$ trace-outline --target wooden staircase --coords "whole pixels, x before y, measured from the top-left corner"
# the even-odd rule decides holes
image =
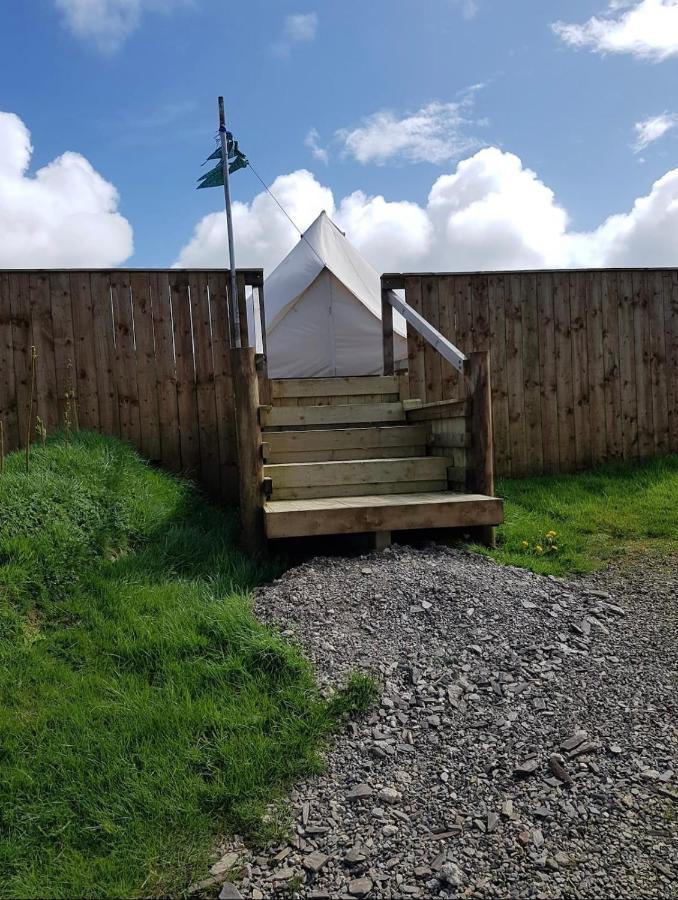
[[[363,377],[270,380],[270,405],[258,407],[262,442],[265,502],[263,508],[265,534],[269,539],[330,534],[373,532],[378,546],[388,544],[391,531],[420,529],[494,527],[503,521],[502,502],[495,497],[466,492],[467,409],[464,401],[425,405],[402,395],[398,376],[367,376]]]

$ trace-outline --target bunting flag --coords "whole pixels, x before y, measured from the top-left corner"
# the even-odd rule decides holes
[[[224,178],[222,152],[220,145],[208,158],[206,162],[219,159],[219,163],[212,169],[198,179],[198,189],[223,186],[224,182]],[[234,140],[231,133],[227,131],[227,153],[229,161],[228,173],[232,174],[237,171],[248,166],[248,161],[246,156],[239,150],[238,142]]]

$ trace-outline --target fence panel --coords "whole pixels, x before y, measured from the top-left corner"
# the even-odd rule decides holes
[[[233,502],[238,496],[237,460],[228,317],[228,273],[223,271],[186,270],[37,271],[0,271],[0,418],[3,424],[5,453],[25,446],[27,435],[35,441],[36,416],[40,416],[49,433],[64,427],[68,408],[72,425],[118,436],[136,447],[147,458],[173,471],[183,471],[199,480],[210,494]],[[248,270],[239,274],[240,283],[261,284],[261,270]],[[32,346],[36,349],[34,400],[29,421]]]
[[[462,351],[490,349],[491,355],[495,466],[498,475],[523,475],[575,471],[607,460],[645,458],[678,450],[678,269],[647,270],[626,269],[462,274],[387,275],[388,282],[403,284],[408,302],[428,317]],[[418,335],[409,335],[410,395],[428,401],[459,397],[460,379],[441,366],[441,377]]]

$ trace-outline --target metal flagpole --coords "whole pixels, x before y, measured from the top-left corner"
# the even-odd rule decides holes
[[[240,316],[239,311],[233,229],[229,177],[229,165],[227,139],[227,133],[225,121],[224,99],[221,95],[218,99],[219,111],[219,130],[223,169],[223,179],[227,224],[230,266],[230,296],[231,318],[233,330],[232,339],[236,348],[241,348]]]

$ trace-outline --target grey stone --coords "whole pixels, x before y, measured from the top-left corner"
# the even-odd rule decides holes
[[[367,877],[351,880],[348,886],[348,892],[353,896],[360,898],[367,897],[373,888],[374,884],[371,878]]]
[[[220,900],[243,900],[243,896],[237,887],[231,883],[227,882],[224,883],[218,896]]]

